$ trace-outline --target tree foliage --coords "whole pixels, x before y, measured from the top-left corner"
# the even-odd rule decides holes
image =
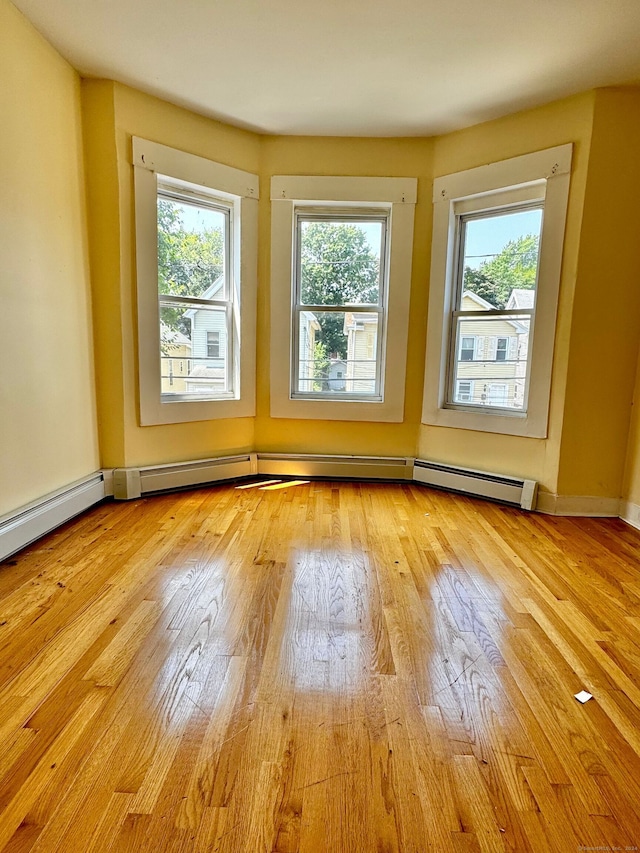
[[[173,202],[160,199],[158,203],[158,281],[159,293],[183,296],[201,296],[223,271],[224,239],[221,228],[212,228],[199,231],[189,230],[185,227],[180,209]],[[189,322],[183,317],[184,311],[177,308],[163,309],[162,318],[164,325],[171,331],[190,335]],[[167,334],[167,343],[172,335]]]
[[[501,252],[489,261],[485,261],[476,269],[465,267],[463,283],[464,289],[472,291],[499,309],[504,308],[513,289],[534,289],[536,281],[538,258],[538,236],[529,234],[507,243]]]
[[[357,225],[346,223],[310,222],[304,223],[300,249],[301,259],[301,295],[303,303],[316,306],[378,303],[379,260],[371,248],[364,231]],[[336,357],[346,358],[347,339],[343,332],[343,315],[317,312],[316,316],[321,328],[321,340],[327,354]]]

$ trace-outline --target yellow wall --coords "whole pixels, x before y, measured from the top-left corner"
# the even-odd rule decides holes
[[[636,378],[630,428],[625,465],[625,470],[622,494],[624,500],[640,506],[640,357],[639,357],[636,370]],[[640,522],[640,516],[637,515],[637,521]]]
[[[548,436],[546,440],[423,425],[419,428],[418,455],[423,458],[535,479],[540,482],[542,490],[556,493],[562,430],[572,304],[575,286],[595,96],[593,92],[585,94],[436,138],[434,147],[433,176],[437,177],[569,142],[574,143],[572,172],[559,305]]]
[[[138,426],[135,291],[135,258],[131,137],[138,136],[249,171],[259,172],[259,137],[254,134],[218,123],[118,84],[104,81],[83,81],[83,92],[92,242],[92,264],[98,304],[95,314],[96,347],[99,367],[98,404],[103,431],[101,435],[103,466],[134,466],[222,455],[253,449],[254,441],[254,418],[233,419],[147,427]]]
[[[95,471],[99,466],[94,389],[89,274],[82,161],[80,82],[77,73],[46,43],[7,0],[0,0],[0,83],[0,280],[2,292],[3,366],[0,375],[0,515]]]
[[[594,120],[582,225],[575,295],[573,303],[569,361],[559,471],[558,492],[565,495],[591,495],[617,498],[621,495],[631,405],[640,337],[640,299],[638,246],[640,231],[640,207],[637,202],[640,182],[640,91],[606,89],[596,92]]]
[[[417,429],[420,417],[423,378],[431,221],[431,171],[432,141],[422,139],[370,139],[311,137],[265,137],[262,141],[260,247],[259,269],[258,402],[256,425],[256,445],[258,449],[273,452],[307,452],[344,454],[415,455]],[[270,214],[269,197],[271,176],[276,174],[418,177],[418,202],[416,208],[404,424],[388,424],[280,419],[269,416],[269,340]]]
[[[635,247],[640,221],[635,198],[640,181],[640,90],[599,90],[433,139],[359,139],[261,136],[213,121],[110,81],[82,81],[6,0],[0,0],[0,22],[5,44],[0,59],[3,85],[0,96],[1,152],[3,292],[6,296],[6,349],[19,369],[2,372],[3,417],[0,451],[0,513],[104,466],[133,466],[220,455],[249,450],[358,454],[408,455],[535,478],[550,493],[617,497],[624,486],[627,498],[640,501],[640,414],[630,421],[631,403],[640,347],[640,290],[637,286]],[[548,439],[534,439],[420,425],[429,275],[433,177],[573,141],[574,157],[559,304]],[[418,176],[405,415],[401,425],[274,419],[269,414],[270,178],[275,174]],[[143,137],[261,175],[259,253],[257,417],[140,428],[138,422],[135,295],[135,256],[131,135]],[[92,275],[98,420],[95,414],[88,264]],[[87,181],[88,212],[85,208],[83,173]]]

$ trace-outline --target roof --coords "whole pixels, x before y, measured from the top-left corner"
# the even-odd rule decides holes
[[[214,299],[216,294],[221,290],[224,283],[224,276],[222,273],[204,292],[197,297],[199,299]],[[196,308],[189,308],[184,312],[184,316],[192,319],[198,309]]]
[[[510,309],[515,308],[530,309],[534,307],[535,295],[535,290],[531,289],[517,289],[512,290],[507,303],[506,307]]]
[[[191,346],[191,340],[178,330],[172,329],[164,323],[161,322],[161,340],[165,345],[182,346]]]

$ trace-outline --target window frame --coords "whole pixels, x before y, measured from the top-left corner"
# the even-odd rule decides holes
[[[417,194],[417,178],[336,177],[276,175],[271,180],[271,401],[271,417],[382,422],[403,422],[413,241],[414,212]],[[378,345],[381,349],[381,384],[384,398],[379,400],[363,395],[348,399],[292,394],[291,367],[294,352],[292,338],[294,313],[295,239],[296,211],[310,208],[329,211],[336,208],[355,214],[376,208],[389,211],[387,292],[386,315],[383,331],[378,330]]]
[[[139,421],[141,426],[177,423],[255,415],[255,353],[257,274],[257,245],[259,182],[258,176],[241,170],[147,140],[132,137],[132,158],[134,177],[139,389]],[[229,206],[232,232],[229,282],[233,290],[231,327],[234,339],[226,345],[233,356],[234,385],[232,394],[204,399],[188,399],[180,395],[163,395],[161,389],[160,334],[157,247],[157,203],[159,182],[169,184],[184,192],[218,201]]]
[[[291,363],[291,399],[343,401],[373,401],[380,402],[384,400],[383,374],[384,338],[387,309],[390,208],[371,209],[357,208],[296,207],[294,214],[294,250],[292,294]],[[347,222],[380,222],[383,226],[381,244],[380,271],[377,303],[326,305],[305,304],[302,300],[301,225],[302,221]],[[335,313],[354,314],[376,314],[377,322],[375,356],[376,368],[375,391],[371,394],[348,392],[333,393],[329,391],[300,391],[299,353],[300,315],[306,311],[315,314],[328,311]],[[344,379],[355,383],[358,378]]]
[[[547,437],[554,341],[573,144],[563,145],[438,178],[434,181],[433,194],[434,211],[426,361],[422,420],[425,424],[539,438]],[[528,373],[529,394],[527,411],[452,405],[447,402],[450,377],[450,340],[453,335],[452,318],[456,297],[459,230],[457,224],[463,215],[532,203],[536,198],[545,201],[539,253],[535,320],[529,333],[530,369]]]

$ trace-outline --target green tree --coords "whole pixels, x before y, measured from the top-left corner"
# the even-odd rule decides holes
[[[314,354],[313,352],[314,361],[314,391],[324,391],[331,390],[327,379],[329,374],[330,360],[327,354],[326,344],[316,341],[314,344]]]
[[[316,306],[378,303],[379,260],[371,248],[363,229],[352,223],[308,222],[304,223],[300,249],[301,259],[301,295],[303,303]],[[321,342],[327,355],[346,358],[346,337],[343,332],[343,318],[340,314],[315,312],[321,328]]]
[[[501,252],[490,260],[482,263],[478,269],[465,268],[463,284],[465,289],[472,291],[500,309],[504,308],[513,289],[534,289],[536,281],[538,258],[538,236],[530,234],[508,242]]]
[[[201,296],[223,271],[224,241],[222,228],[211,228],[200,231],[189,230],[185,227],[179,206],[174,202],[160,199],[158,203],[158,283],[159,293],[183,296]],[[177,308],[165,309],[161,312],[163,323],[171,331],[190,334],[189,323],[184,317],[184,310]]]

